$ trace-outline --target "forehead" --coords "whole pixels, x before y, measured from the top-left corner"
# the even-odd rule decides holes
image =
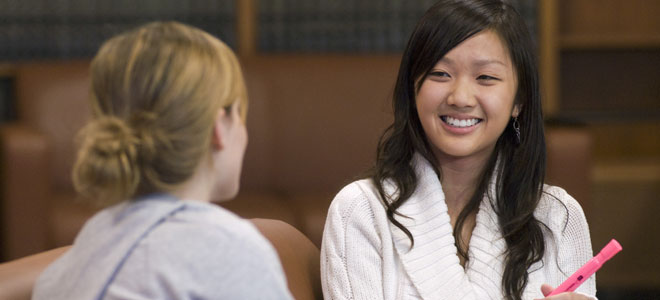
[[[478,66],[496,65],[511,68],[512,64],[509,53],[508,48],[504,42],[496,32],[492,30],[486,30],[478,33],[467,39],[448,52],[440,61],[450,63],[467,63]]]

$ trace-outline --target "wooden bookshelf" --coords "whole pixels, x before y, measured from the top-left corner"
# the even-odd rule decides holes
[[[648,254],[660,251],[660,242],[648,238],[648,232],[658,232],[660,225],[653,214],[660,209],[658,196],[660,181],[660,19],[660,0],[539,0],[541,85],[544,90],[546,115],[563,119],[572,119],[586,124],[592,135],[592,196],[594,204],[588,214],[594,248],[601,247],[614,236],[624,245],[628,254],[612,260],[611,265],[599,272],[598,283],[601,288],[657,288],[660,276],[660,262],[644,259]]]
[[[595,118],[601,123],[609,118],[617,122],[634,119],[634,111],[638,111],[642,115],[660,115],[660,94],[655,87],[660,78],[660,49],[660,1],[634,0],[540,0],[539,5],[539,38],[541,83],[545,99],[544,106],[546,117],[568,117],[590,122]],[[617,105],[621,107],[621,118],[617,118]],[[623,78],[624,84],[616,80],[617,73]],[[589,107],[587,111],[581,107]]]

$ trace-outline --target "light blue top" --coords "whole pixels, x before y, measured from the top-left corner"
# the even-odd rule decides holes
[[[33,299],[65,300],[76,299],[293,299],[286,285],[286,280],[275,250],[251,223],[216,205],[193,201],[180,201],[170,196],[156,195],[135,201],[124,202],[101,211],[86,223],[70,250],[48,267],[38,279],[33,292]]]

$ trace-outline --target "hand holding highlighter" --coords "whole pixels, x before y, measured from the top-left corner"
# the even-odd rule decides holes
[[[622,250],[622,246],[613,238],[600,252],[586,263],[565,281],[550,293],[547,297],[559,294],[565,292],[570,292],[574,291],[585,281],[592,275],[608,260],[620,251]]]

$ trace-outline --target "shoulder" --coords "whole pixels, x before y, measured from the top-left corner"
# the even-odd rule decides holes
[[[570,195],[567,191],[560,187],[545,184],[543,190],[537,211],[544,212],[546,211],[551,212],[555,212],[558,210],[562,210],[569,214],[574,213],[580,215],[584,215],[582,208],[578,201]]]
[[[165,221],[146,237],[147,242],[164,246],[176,244],[184,245],[183,247],[171,249],[178,251],[184,251],[195,245],[204,248],[194,250],[203,255],[216,256],[226,259],[226,254],[247,253],[262,253],[256,258],[266,256],[272,258],[276,257],[274,250],[267,240],[261,235],[253,224],[222,208],[214,205],[193,203],[187,204],[185,208],[170,216]]]
[[[328,211],[324,232],[323,247],[327,247],[330,243],[341,245],[357,243],[378,244],[384,234],[389,234],[389,223],[387,218],[385,206],[382,202],[377,190],[371,179],[362,179],[354,182],[344,187],[336,196],[333,200]]]
[[[335,197],[332,202],[329,209],[328,215],[339,217],[344,220],[357,219],[363,220],[365,218],[370,219],[374,219],[377,212],[384,211],[385,209],[377,190],[371,179],[362,179],[349,184],[340,190]]]
[[[241,273],[259,273],[269,269],[274,270],[281,269],[277,255],[273,247],[258,231],[253,224],[216,205],[193,203],[186,204],[184,208],[171,215],[144,237],[140,242],[132,255],[148,257],[153,271],[165,273],[170,272],[182,277],[199,277],[194,274],[206,274],[205,277],[226,277],[237,276]]]
[[[157,282],[149,284],[159,293],[161,289],[157,287],[176,283],[177,288],[175,294],[195,292],[201,295],[216,295],[220,292],[240,298],[249,296],[250,291],[262,290],[260,293],[271,292],[277,294],[286,294],[286,280],[277,254],[272,246],[249,221],[241,219],[233,214],[222,209],[217,210],[213,208],[208,210],[189,207],[171,216],[141,240],[133,251],[122,270],[129,280],[136,277],[128,274],[151,274]]]
[[[588,231],[587,221],[582,208],[578,201],[560,187],[548,185],[544,185],[543,192],[538,206],[535,212],[535,216],[555,233],[559,233],[563,234],[568,230]]]

